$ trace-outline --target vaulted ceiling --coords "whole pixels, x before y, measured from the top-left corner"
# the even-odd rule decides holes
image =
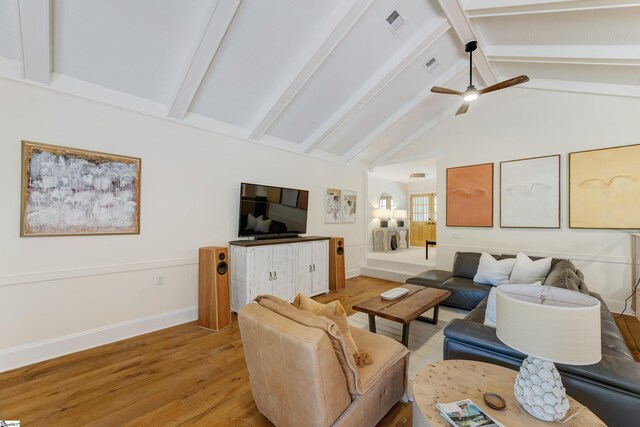
[[[289,151],[344,163],[357,162],[373,169],[444,121],[452,119],[461,99],[429,92],[433,84],[463,90],[468,84],[468,60],[463,43],[476,38],[480,49],[474,53],[474,83],[481,87],[524,73],[532,79],[523,88],[640,97],[640,2],[625,0],[110,0],[4,0],[0,2],[0,76],[47,87],[51,89]],[[388,19],[395,10],[399,16],[390,25]],[[425,66],[435,57],[435,68]]]

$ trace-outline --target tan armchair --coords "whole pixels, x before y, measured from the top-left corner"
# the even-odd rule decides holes
[[[373,360],[372,364],[357,369],[354,365],[345,366],[345,358],[341,357],[335,335],[342,341],[339,333],[331,335],[335,324],[327,319],[313,314],[305,314],[303,319],[298,318],[298,310],[283,302],[287,307],[266,307],[257,303],[248,304],[239,311],[238,318],[253,397],[260,412],[277,426],[374,426],[405,394],[408,363],[408,352],[404,346],[392,339],[356,328],[351,330],[358,347],[367,351]],[[323,322],[329,327],[328,331],[321,329]]]

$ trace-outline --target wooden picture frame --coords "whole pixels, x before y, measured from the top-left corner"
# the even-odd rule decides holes
[[[626,145],[573,152],[569,153],[569,227],[577,229],[612,229],[635,230],[640,229],[640,144]]]
[[[22,141],[21,205],[20,226],[20,237],[140,234],[140,219],[141,159],[133,157],[26,141]]]
[[[447,168],[446,197],[446,227],[484,227],[489,228],[493,227],[494,173],[494,163],[484,163],[480,164]]]
[[[561,154],[555,154],[500,162],[500,228],[522,228],[561,229]]]

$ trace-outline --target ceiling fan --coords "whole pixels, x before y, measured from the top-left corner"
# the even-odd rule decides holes
[[[479,90],[474,87],[472,80],[472,69],[473,65],[472,58],[472,52],[477,49],[477,41],[471,41],[465,44],[465,51],[469,53],[469,59],[470,63],[469,72],[470,83],[466,90],[462,92],[451,89],[435,86],[430,89],[433,93],[450,94],[461,96],[464,100],[464,102],[456,112],[456,116],[467,112],[470,103],[483,94],[517,85],[529,81],[529,77],[525,75],[522,75],[487,87]]]

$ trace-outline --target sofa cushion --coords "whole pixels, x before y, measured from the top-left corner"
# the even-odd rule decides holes
[[[496,328],[497,317],[496,313],[497,305],[497,287],[493,287],[488,296],[484,301],[486,305],[485,310],[485,316],[483,324],[492,328]],[[537,286],[541,285],[541,280],[532,284]],[[508,286],[511,284],[505,284],[504,286]]]
[[[580,271],[576,269],[575,265],[569,260],[561,260],[552,266],[548,276],[542,285],[562,288],[584,293],[590,293],[583,279],[584,277]]]
[[[512,258],[498,259],[491,255],[485,252],[484,251],[481,255],[476,275],[473,277],[473,281],[479,283],[497,286],[509,283],[509,278],[514,267],[516,259]]]
[[[376,360],[374,364],[364,366],[358,369],[362,392],[366,393],[371,387],[388,369],[406,356],[408,352],[407,348],[397,341],[384,336],[373,333],[357,328],[353,328],[353,337],[359,347],[369,349],[371,357]]]
[[[339,300],[336,300],[326,304],[318,302],[303,294],[299,293],[292,304],[300,310],[309,311],[318,315],[326,317],[336,323],[340,330],[343,338],[354,358],[358,359],[358,348],[352,336],[347,318],[346,313]]]
[[[472,310],[476,305],[486,297],[493,286],[477,283],[469,279],[458,277],[452,277],[443,283],[440,288],[450,291],[451,294],[444,303],[451,306]]]
[[[406,280],[406,283],[425,286],[432,287],[440,287],[440,285],[448,279],[452,277],[452,272],[448,271],[440,270],[428,270]],[[433,285],[435,286],[428,286]]]
[[[474,252],[456,252],[453,263],[453,267],[452,272],[453,276],[463,278],[469,279],[473,279],[473,278],[477,272],[481,254]]]
[[[544,258],[537,260],[533,260],[523,253],[519,252],[516,257],[516,262],[510,276],[509,283],[516,284],[526,284],[544,281],[550,270],[552,258]]]

